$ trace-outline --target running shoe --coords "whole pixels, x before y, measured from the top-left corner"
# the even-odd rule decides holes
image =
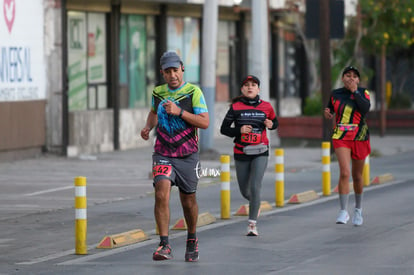
[[[349,218],[348,212],[345,210],[340,210],[340,211],[337,218],[336,223],[337,224],[346,224],[348,222]]]
[[[247,229],[247,236],[258,236],[258,233],[256,223],[249,222]]]
[[[363,224],[362,209],[356,208],[355,207],[354,214],[352,219],[352,223],[356,226],[359,226]]]
[[[168,244],[161,242],[160,242],[159,246],[155,252],[153,254],[153,260],[156,261],[164,260],[168,260],[173,258],[171,246]]]
[[[199,259],[198,240],[199,239],[188,239],[187,242],[186,246],[185,261],[188,262],[197,262]]]

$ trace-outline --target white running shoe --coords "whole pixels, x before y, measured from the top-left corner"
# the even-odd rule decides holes
[[[349,216],[347,211],[345,210],[340,210],[336,221],[336,224],[346,224],[349,219]]]
[[[258,236],[258,233],[256,223],[249,222],[247,229],[247,236]]]
[[[354,214],[352,219],[352,223],[356,226],[359,226],[363,224],[362,209],[356,208],[355,207]]]

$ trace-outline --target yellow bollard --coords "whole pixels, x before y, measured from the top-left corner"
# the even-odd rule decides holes
[[[392,95],[392,83],[389,81],[387,81],[386,84],[386,93],[385,91],[386,97],[386,106],[389,107],[390,105],[390,103]]]
[[[75,254],[82,255],[87,253],[87,208],[86,185],[86,177],[76,177],[75,180],[75,240]]]
[[[365,160],[365,162],[363,170],[363,182],[364,186],[369,186],[370,184],[370,170],[369,155],[368,155]]]
[[[275,149],[275,159],[276,157],[275,166],[275,203],[276,207],[283,207],[284,205],[284,150],[282,149]]]
[[[331,183],[330,162],[330,142],[322,142],[322,192],[324,196],[332,195],[331,194]]]
[[[221,165],[221,171],[220,175],[221,181],[221,219],[229,219],[230,217],[230,156],[228,155],[221,155],[220,159]]]

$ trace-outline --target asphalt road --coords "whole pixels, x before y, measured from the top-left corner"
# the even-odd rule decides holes
[[[338,209],[338,203],[336,194],[306,204],[290,205],[262,213],[259,222],[259,238],[245,237],[246,217],[233,217],[229,220],[219,220],[215,223],[199,228],[200,250],[200,261],[196,263],[184,263],[185,232],[172,230],[171,240],[175,258],[166,262],[152,262],[151,255],[158,242],[158,236],[154,234],[153,199],[151,192],[144,196],[121,199],[103,203],[95,203],[88,207],[88,255],[74,255],[74,209],[65,208],[0,220],[2,235],[0,239],[0,274],[156,274],[166,272],[174,274],[390,274],[414,274],[412,231],[414,215],[412,199],[414,174],[412,168],[413,152],[371,159],[371,176],[389,173],[394,175],[396,181],[366,188],[364,198],[365,224],[357,229],[350,224],[344,226],[336,225],[335,220]],[[312,189],[321,192],[320,167],[316,165],[285,171],[285,198],[296,192]],[[115,249],[105,250],[95,249],[95,245],[106,235],[124,232],[136,228],[143,229],[151,238],[147,241]],[[198,196],[201,214],[207,211],[219,218],[220,210],[220,184],[206,181],[200,185]],[[262,199],[274,204],[274,175],[270,163],[262,192]],[[232,182],[231,205],[232,213],[247,202],[240,197],[236,184]],[[183,216],[178,201],[178,194],[174,192],[171,203],[171,224]],[[332,164],[332,189],[337,177],[337,166]],[[351,195],[350,208],[354,202]]]
[[[414,228],[414,207],[412,201],[414,186],[412,180],[370,188],[365,194],[364,203],[364,213],[365,221],[362,227],[356,227],[350,224],[344,225],[334,224],[338,208],[337,200],[332,197],[326,197],[309,204],[274,210],[264,213],[260,218],[259,237],[245,237],[246,223],[240,219],[206,226],[200,229],[198,235],[200,242],[200,261],[196,263],[184,263],[185,234],[175,234],[171,240],[175,258],[169,261],[159,262],[152,261],[151,256],[158,240],[153,240],[86,256],[69,256],[20,268],[22,273],[47,274],[220,274],[414,274],[414,240],[412,236]]]

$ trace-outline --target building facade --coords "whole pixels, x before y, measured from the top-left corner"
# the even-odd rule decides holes
[[[38,154],[43,151],[59,153],[70,156],[136,148],[148,145],[138,136],[144,124],[151,102],[151,90],[162,81],[159,71],[159,58],[165,50],[175,50],[182,56],[186,69],[185,80],[200,85],[203,1],[179,0],[173,1],[115,0],[1,0],[5,24],[0,24],[0,158],[9,159]],[[217,53],[215,107],[216,119],[220,120],[228,106],[228,100],[240,93],[239,79],[249,72],[249,65],[256,55],[251,50],[251,28],[250,1],[244,1],[236,7],[233,0],[220,0],[218,10]],[[275,99],[286,93],[292,98],[298,97],[300,87],[281,84],[284,80],[286,62],[282,56],[293,47],[288,35],[275,24],[270,23],[270,49],[271,82],[279,85],[271,85],[270,98]],[[269,16],[270,20],[280,20],[280,16]],[[289,91],[284,91],[285,87],[289,87]]]

